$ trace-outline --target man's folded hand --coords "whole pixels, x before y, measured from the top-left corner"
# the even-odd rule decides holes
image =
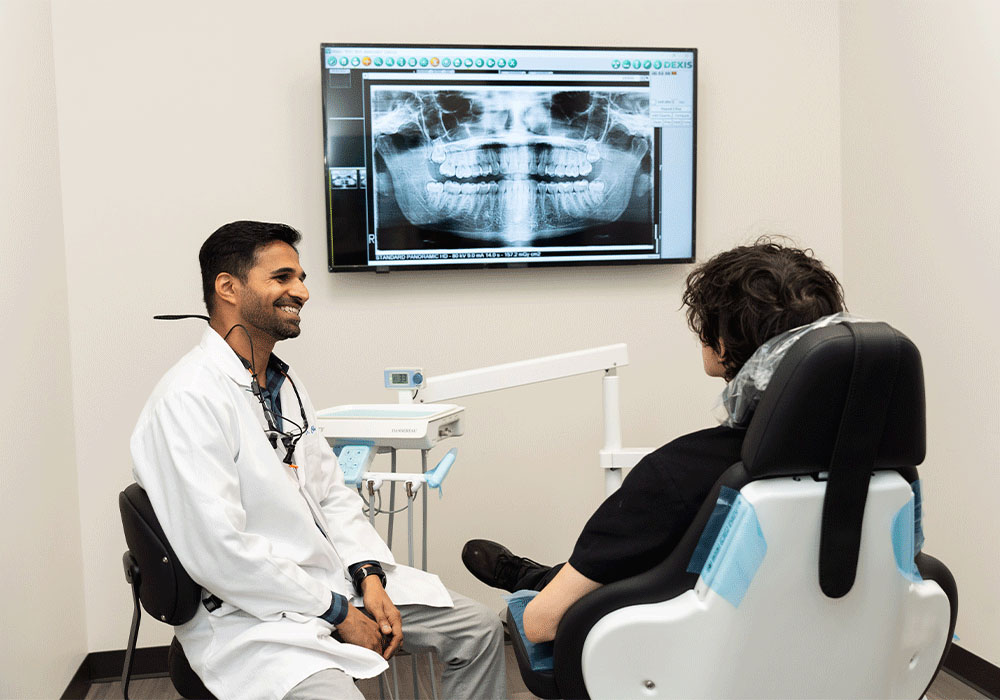
[[[378,624],[361,610],[348,603],[348,613],[346,617],[337,627],[336,632],[341,641],[364,647],[383,655],[383,636]]]
[[[399,648],[403,639],[400,613],[387,594],[379,578],[375,576],[367,576],[362,583],[365,610],[372,615],[384,638],[385,646],[381,653],[385,659],[389,659]]]

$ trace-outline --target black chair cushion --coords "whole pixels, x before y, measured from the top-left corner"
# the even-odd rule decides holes
[[[175,688],[182,697],[191,700],[215,700],[214,696],[209,692],[195,672],[191,668],[178,639],[174,636],[168,651],[168,669],[171,680]]]
[[[775,372],[749,426],[742,450],[743,463],[752,477],[799,475],[829,470],[855,364],[855,336],[843,323],[814,330],[801,338],[788,352]],[[876,440],[874,469],[883,469],[919,465],[926,453],[924,384],[920,353],[908,338],[886,324],[876,324],[882,327],[880,340],[871,351],[883,354],[889,344],[897,344],[899,351],[898,370],[889,401],[884,426]],[[860,434],[859,441],[870,437]]]

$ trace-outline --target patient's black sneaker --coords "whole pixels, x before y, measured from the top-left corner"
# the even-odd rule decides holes
[[[522,588],[531,588],[531,583],[525,583],[526,578],[531,582],[539,581],[550,568],[532,560],[515,555],[502,545],[493,541],[477,539],[466,542],[462,552],[462,560],[466,567],[476,578],[490,586],[513,592]]]

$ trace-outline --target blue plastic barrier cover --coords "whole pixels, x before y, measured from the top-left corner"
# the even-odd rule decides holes
[[[691,573],[698,573],[708,586],[735,607],[739,606],[767,551],[767,546],[754,508],[739,492],[727,487],[722,487],[717,503],[700,538],[687,570]]]
[[[918,550],[917,543],[918,539],[922,543],[923,536],[920,530],[919,520],[916,515],[919,502],[919,488],[915,482],[914,487],[914,495],[895,515],[892,522],[892,539],[894,555],[897,567],[906,579],[912,582],[919,582],[923,580],[916,566],[914,559]]]
[[[508,605],[513,620],[526,649],[532,670],[537,671],[548,671],[553,669],[553,653],[554,647],[552,642],[546,642],[537,644],[529,641],[525,636],[523,622],[523,615],[525,607],[538,593],[538,591],[521,590],[503,596]]]
[[[747,360],[733,379],[727,385],[717,400],[713,412],[721,424],[732,427],[748,425],[753,414],[778,365],[794,344],[810,331],[834,324],[865,322],[865,319],[847,313],[841,312],[820,318],[812,323],[789,330],[765,341]]]

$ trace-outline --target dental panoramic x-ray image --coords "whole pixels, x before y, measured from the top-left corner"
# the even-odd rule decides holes
[[[653,136],[647,89],[625,87],[580,89],[523,85],[402,88],[372,85],[370,103],[375,186],[375,228],[380,249],[487,247],[623,244],[653,244],[652,151]]]

